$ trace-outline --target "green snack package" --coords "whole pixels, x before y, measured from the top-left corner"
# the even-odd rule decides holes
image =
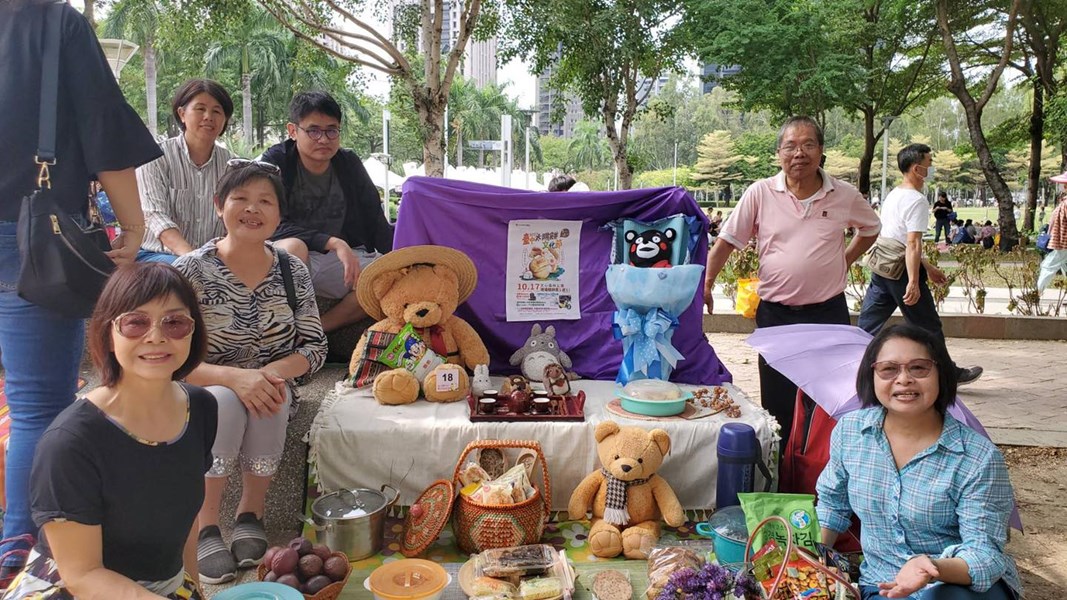
[[[793,529],[793,541],[796,546],[801,547],[813,553],[817,553],[816,545],[820,541],[820,528],[814,508],[815,496],[807,494],[763,493],[737,493],[745,516],[746,524],[749,531],[754,531],[761,521],[771,516],[779,516],[787,520]],[[786,532],[780,523],[772,522],[763,527],[758,533],[752,547],[760,548],[770,539],[775,539],[784,549],[786,542]]]
[[[382,363],[394,368],[404,368],[412,372],[420,382],[436,367],[446,362],[427,345],[415,331],[409,322],[401,330],[378,359]]]

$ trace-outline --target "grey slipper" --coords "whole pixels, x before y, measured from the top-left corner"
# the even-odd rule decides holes
[[[202,528],[198,536],[197,549],[197,561],[200,581],[204,583],[219,584],[233,581],[236,577],[236,566],[233,556],[223,541],[219,527],[213,525]]]
[[[231,549],[234,560],[239,568],[252,567],[260,564],[268,547],[268,542],[262,521],[256,518],[255,513],[247,512],[237,516],[231,543]]]

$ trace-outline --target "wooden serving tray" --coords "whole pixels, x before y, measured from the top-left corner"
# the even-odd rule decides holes
[[[477,409],[477,399],[472,395],[468,395],[467,400],[470,422],[515,422],[538,421],[575,421],[580,422],[585,420],[584,407],[586,396],[584,391],[578,391],[577,395],[564,396],[562,402],[558,402],[554,412],[546,413],[508,413],[503,407],[498,407],[498,412],[494,414],[478,414]]]

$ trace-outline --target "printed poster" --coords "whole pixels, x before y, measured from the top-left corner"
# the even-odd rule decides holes
[[[539,220],[514,220],[509,222],[506,282],[506,315],[508,321],[575,320],[580,319],[579,292],[579,258],[581,221]]]

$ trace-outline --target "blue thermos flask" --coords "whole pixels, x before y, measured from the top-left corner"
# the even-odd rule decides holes
[[[717,445],[718,469],[716,495],[716,509],[739,504],[738,493],[753,492],[754,488],[755,469],[759,468],[765,479],[764,493],[769,491],[772,477],[767,466],[763,463],[761,447],[755,432],[751,426],[743,423],[727,423],[721,427]]]

